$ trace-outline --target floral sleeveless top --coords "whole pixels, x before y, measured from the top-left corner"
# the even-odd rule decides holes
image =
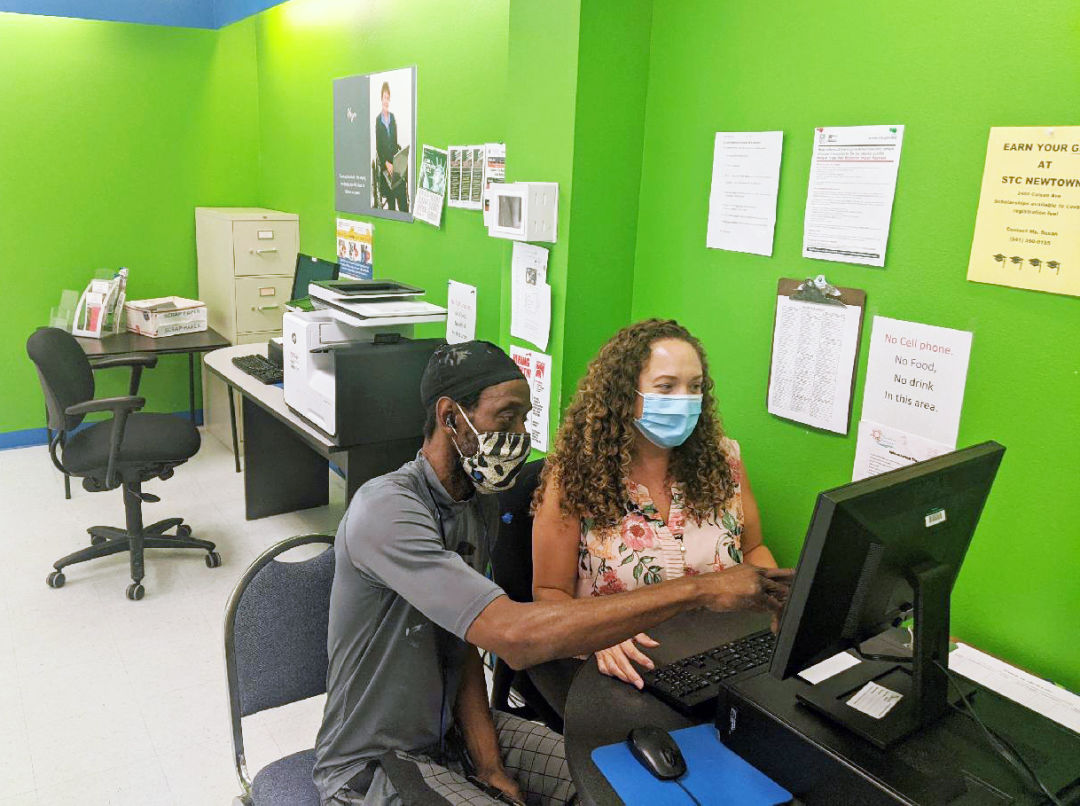
[[[663,521],[645,486],[628,483],[629,507],[620,524],[598,529],[590,518],[581,519],[576,597],[597,596],[621,592],[683,576],[720,570],[742,562],[741,537],[743,530],[743,513],[740,487],[737,482],[731,497],[719,508],[717,516],[699,524],[692,520],[688,521],[683,509],[684,497],[677,482],[671,486],[671,505],[667,524]],[[740,454],[738,443],[725,437],[723,448],[737,480]]]

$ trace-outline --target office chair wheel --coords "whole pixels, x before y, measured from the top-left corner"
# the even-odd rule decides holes
[[[65,575],[60,571],[56,570],[47,575],[47,585],[52,588],[62,588],[66,580]]]
[[[126,595],[129,600],[137,601],[140,600],[144,597],[145,591],[144,586],[140,583],[133,583],[126,588]]]
[[[218,568],[222,563],[220,554],[215,551],[210,551],[204,558],[205,563],[208,568]]]
[[[107,541],[105,537],[98,535],[92,535],[90,539],[91,545],[94,546],[99,545]]]
[[[191,536],[192,530],[190,526],[186,524],[181,524],[176,527],[176,536],[180,538],[187,538]]]

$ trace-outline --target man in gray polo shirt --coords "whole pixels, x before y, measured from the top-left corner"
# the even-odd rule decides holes
[[[682,611],[699,607],[779,609],[787,595],[788,572],[741,566],[616,596],[551,603],[514,603],[483,574],[498,530],[496,492],[510,487],[530,451],[524,420],[530,408],[528,385],[513,361],[495,345],[480,341],[440,347],[431,358],[420,385],[427,416],[424,445],[415,460],[360,487],[338,529],[329,625],[327,703],[317,741],[314,779],[324,804],[563,804],[574,795],[559,736],[543,726],[490,710],[478,647],[495,652],[515,668],[592,651],[617,643]]]

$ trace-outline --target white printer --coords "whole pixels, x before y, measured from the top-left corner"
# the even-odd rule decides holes
[[[287,311],[283,318],[284,400],[290,408],[342,446],[420,438],[424,413],[419,401],[419,380],[428,359],[442,339],[413,340],[415,324],[446,322],[446,310],[418,299],[424,290],[389,280],[341,280],[310,283],[309,295],[316,310],[309,312]]]

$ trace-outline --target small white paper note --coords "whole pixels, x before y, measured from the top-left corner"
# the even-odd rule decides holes
[[[854,666],[858,665],[861,661],[846,650],[809,667],[798,673],[800,677],[810,684],[815,685],[840,673]]]
[[[902,124],[877,126],[828,127],[816,128],[804,220],[803,257],[883,267],[884,263],[904,130]]]
[[[856,481],[948,453],[953,449],[948,445],[867,420],[862,420],[859,424],[852,481]]]
[[[550,330],[551,289],[546,280],[548,252],[545,248],[515,241],[513,245],[511,301],[511,320],[510,331],[512,336],[531,342],[543,350],[547,348]]]
[[[783,135],[781,131],[766,132],[716,132],[714,146],[714,157],[707,230],[707,247],[772,256]]]
[[[476,301],[476,287],[450,280],[448,292],[446,341],[451,344],[455,344],[473,340],[475,336],[477,310]]]
[[[529,384],[532,407],[527,419],[526,426],[530,435],[532,447],[537,450],[547,452],[549,445],[550,397],[550,381],[552,369],[552,361],[551,356],[511,344],[510,354],[525,376]]]
[[[949,446],[950,451],[956,444],[972,341],[971,332],[875,316],[872,328],[861,419],[870,421]]]
[[[880,719],[887,715],[903,697],[903,695],[870,681],[846,702],[849,706],[875,719]]]

